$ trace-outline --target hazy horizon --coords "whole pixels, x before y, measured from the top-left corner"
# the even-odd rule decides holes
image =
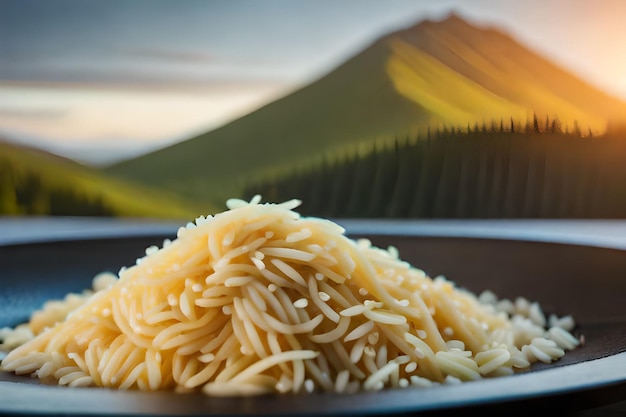
[[[183,140],[201,132],[214,129],[324,75],[382,35],[412,25],[424,19],[440,19],[453,11],[473,24],[495,26],[512,35],[518,41],[611,95],[626,101],[626,46],[620,41],[626,38],[626,27],[621,23],[626,16],[626,2],[606,0],[591,3],[580,0],[539,1],[449,0],[438,2],[399,0],[387,1],[309,1],[291,2],[283,0],[253,1],[121,1],[97,2],[66,0],[47,2],[0,0],[0,119],[0,134],[8,139],[35,146],[87,163],[100,164],[131,157]]]

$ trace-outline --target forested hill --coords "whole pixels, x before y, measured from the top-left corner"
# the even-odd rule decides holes
[[[0,215],[126,216],[179,219],[186,221],[205,213],[210,214],[217,209],[213,206],[192,204],[171,193],[161,191],[142,185],[109,178],[96,170],[48,152],[0,140]]]
[[[370,147],[372,143],[424,132],[428,127],[459,126],[512,117],[518,120],[530,120],[536,113],[540,119],[558,116],[564,125],[572,129],[575,122],[600,134],[611,119],[625,118],[626,104],[594,88],[544,57],[527,48],[499,29],[472,24],[454,14],[440,21],[424,21],[381,38],[334,70],[311,84],[224,126],[152,153],[116,164],[106,169],[107,173],[165,189],[198,201],[220,204],[227,198],[239,196],[249,180],[288,172],[360,143]]]

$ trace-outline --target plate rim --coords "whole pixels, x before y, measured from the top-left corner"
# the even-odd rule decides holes
[[[433,237],[472,238],[559,243],[626,250],[626,221],[617,219],[440,219],[385,219],[329,218],[334,222],[344,228],[347,234],[364,234]],[[168,234],[174,236],[179,228],[187,224],[182,221],[161,221],[152,219],[116,218],[83,218],[79,217],[57,218],[20,218],[13,220],[0,218],[0,246],[72,240],[131,237],[148,237]],[[22,233],[20,226],[26,226],[26,233]]]

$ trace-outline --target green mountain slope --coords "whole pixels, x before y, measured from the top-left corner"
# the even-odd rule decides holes
[[[222,127],[158,151],[110,166],[106,172],[170,190],[190,198],[219,204],[227,198],[240,196],[244,185],[252,179],[292,170],[298,166],[358,144],[401,136],[414,135],[430,126],[453,125],[464,126],[485,121],[514,118],[521,121],[531,119],[533,114],[557,116],[567,125],[576,121],[599,132],[605,128],[608,119],[626,114],[626,105],[597,90],[520,45],[508,36],[493,29],[474,27],[454,15],[440,22],[425,21],[411,28],[387,35],[321,79]]]
[[[110,167],[107,172],[181,192],[192,198],[207,198],[214,203],[238,195],[242,181],[246,178],[280,171],[306,162],[315,156],[350,143],[367,141],[397,133],[407,135],[410,130],[427,122],[430,117],[427,113],[396,92],[391,81],[385,72],[385,64],[392,53],[386,44],[380,43],[373,46],[324,78],[282,99],[276,101],[236,121],[210,132],[161,150]]]
[[[626,104],[602,92],[541,56],[521,45],[506,34],[492,28],[476,28],[454,14],[442,22],[425,21],[413,27],[388,36],[389,42],[403,44],[408,48],[419,51],[444,65],[451,71],[483,88],[498,97],[534,112],[551,116],[558,115],[563,122],[571,126],[575,120],[590,127],[598,133],[604,131],[608,122],[626,119]],[[419,71],[419,66],[412,66],[415,70]]]
[[[117,179],[108,178],[100,172],[67,159],[41,150],[0,141],[0,215],[28,214],[93,215],[164,218],[186,220],[190,220],[201,214],[210,214],[218,211],[215,206],[190,204],[172,193],[158,191],[143,185],[136,185]]]

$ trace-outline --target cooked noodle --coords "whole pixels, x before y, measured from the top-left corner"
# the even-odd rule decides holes
[[[1,347],[8,353],[2,364],[3,370],[21,374],[33,374],[46,382],[70,386],[101,386],[121,389],[201,391],[209,395],[245,395],[323,390],[341,393],[397,387],[418,387],[508,375],[537,361],[551,363],[581,343],[571,332],[574,326],[572,317],[545,317],[539,305],[520,298],[514,302],[499,299],[489,290],[477,296],[442,277],[432,278],[400,259],[396,248],[383,249],[372,246],[368,240],[350,240],[339,225],[325,219],[302,217],[294,210],[301,202],[294,200],[279,204],[261,204],[258,196],[251,201],[228,200],[228,210],[214,216],[200,217],[179,230],[176,239],[146,250],[146,255],[117,275],[103,273],[94,279],[94,288],[82,294],[69,294],[64,301],[51,301],[32,316],[30,322],[11,329],[0,330]]]

